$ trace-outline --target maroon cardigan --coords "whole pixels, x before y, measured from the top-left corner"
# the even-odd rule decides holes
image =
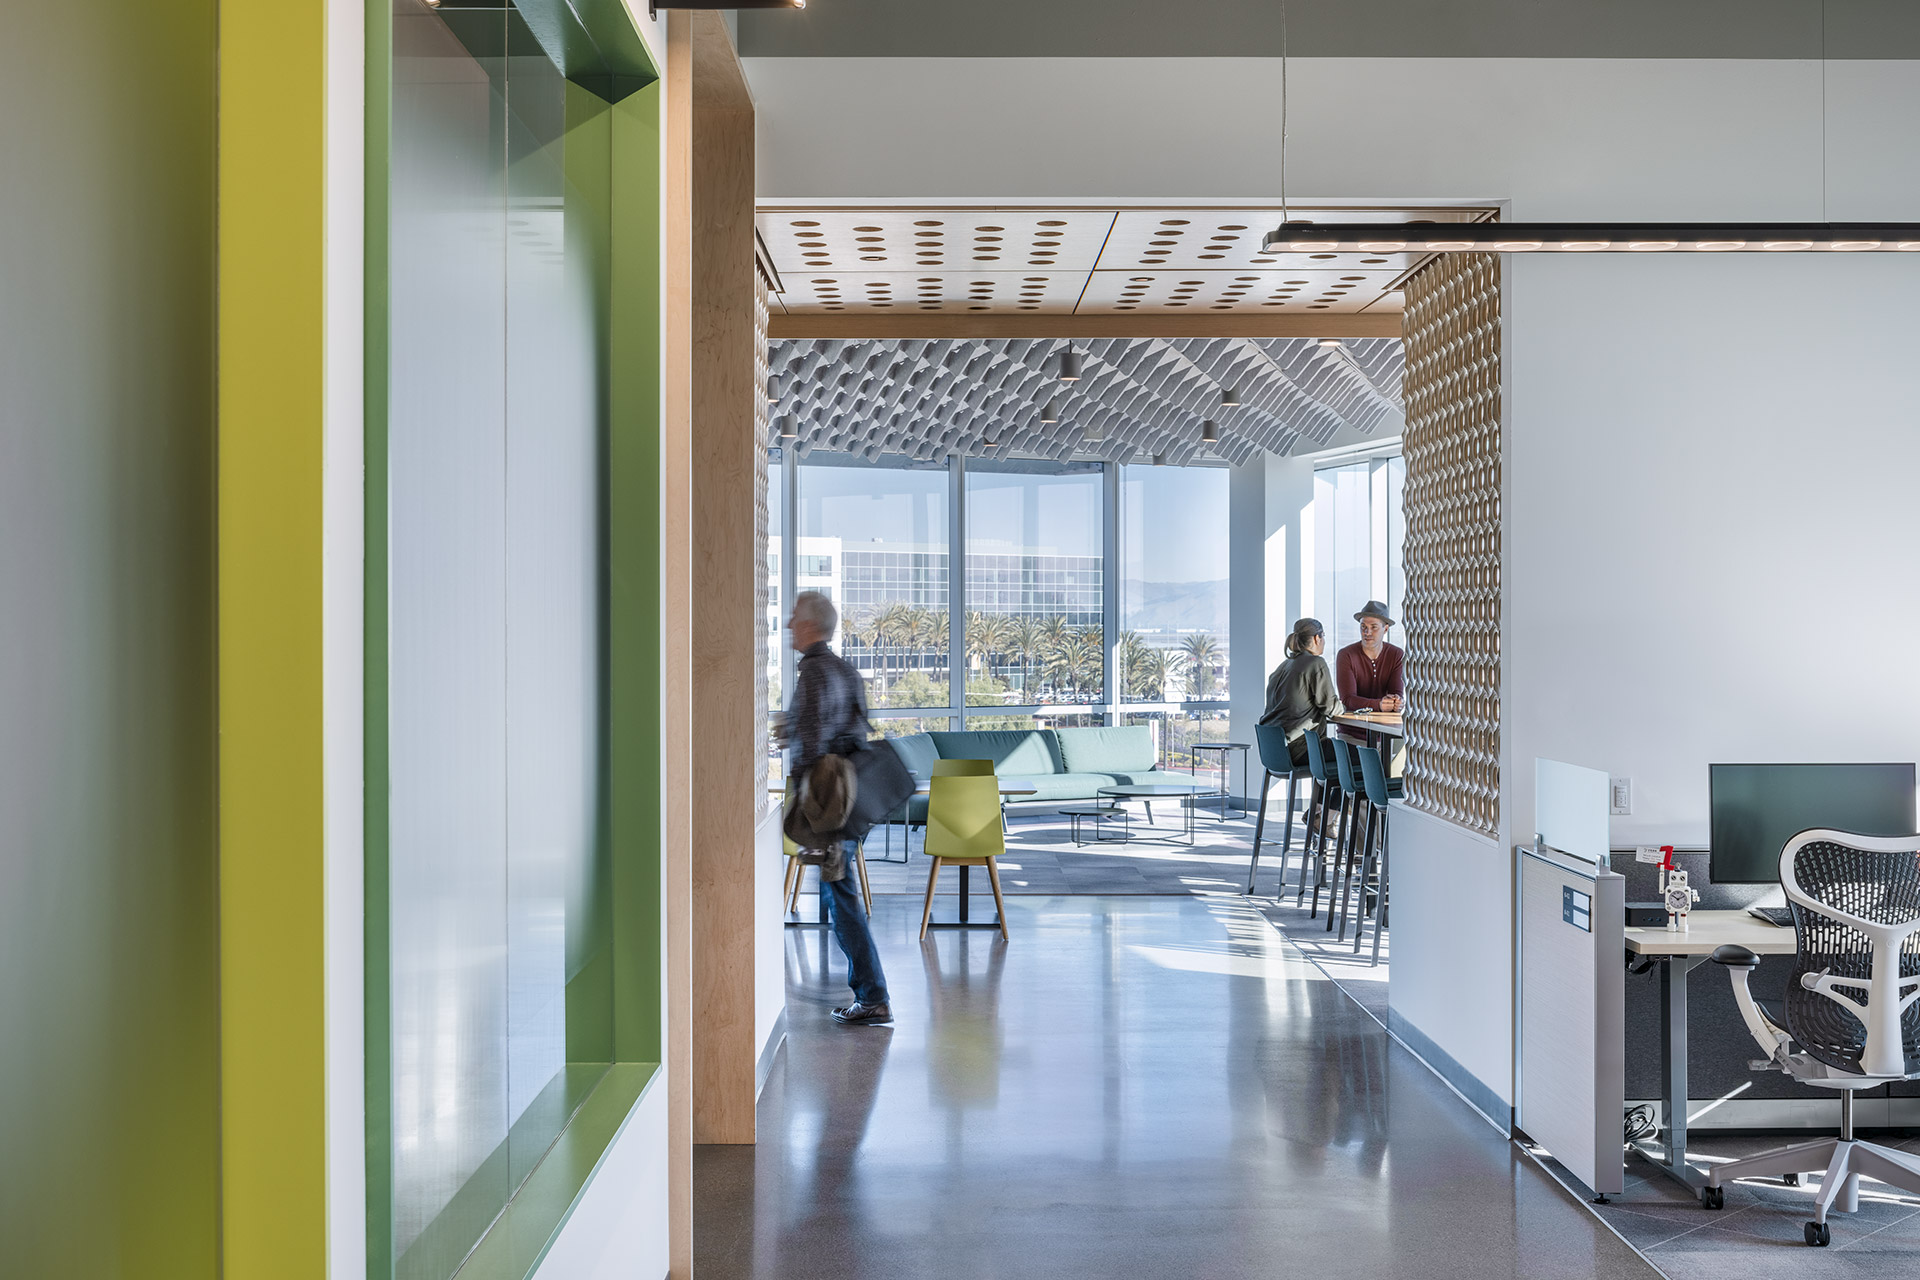
[[[1379,710],[1381,699],[1388,695],[1404,696],[1403,673],[1404,651],[1390,643],[1384,644],[1378,660],[1369,660],[1361,643],[1356,642],[1342,648],[1337,654],[1336,677],[1341,702],[1349,709]]]

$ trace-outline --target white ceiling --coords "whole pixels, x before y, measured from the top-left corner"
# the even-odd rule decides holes
[[[1416,260],[1405,254],[1263,254],[1262,238],[1283,220],[1280,209],[898,208],[762,207],[757,226],[785,290],[773,302],[787,314],[965,312],[1099,315],[1208,313],[1331,314],[1398,312],[1403,306],[1396,285]],[[1375,222],[1470,221],[1486,216],[1484,209],[1410,208],[1290,209],[1286,216],[1303,221]]]
[[[1239,464],[1262,452],[1305,452],[1328,443],[1341,432],[1388,436],[1400,431],[1403,354],[1399,339],[1347,339],[1338,347],[1324,347],[1312,338],[1082,339],[774,340],[769,362],[779,399],[770,408],[769,444],[781,444],[781,422],[791,417],[801,455],[815,448],[876,458],[889,453],[933,462],[954,454],[1145,461],[1154,454],[1178,465],[1217,459]],[[1083,355],[1082,379],[1072,384],[1059,381],[1060,353],[1070,347]],[[1207,418],[1218,426],[1219,444],[1203,447],[1200,429]],[[1042,408],[1057,400],[1059,422],[1042,424]],[[1237,391],[1240,407],[1221,406],[1225,390]]]

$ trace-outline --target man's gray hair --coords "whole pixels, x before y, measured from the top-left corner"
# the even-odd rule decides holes
[[[824,636],[831,636],[836,628],[839,615],[836,607],[829,596],[817,590],[808,590],[797,594],[793,603],[792,617],[816,627]]]

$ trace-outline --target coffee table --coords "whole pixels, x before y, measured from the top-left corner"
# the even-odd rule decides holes
[[[1129,832],[1129,841],[1136,839],[1146,842],[1193,845],[1195,841],[1193,798],[1208,789],[1198,784],[1162,784],[1131,784],[1100,788],[1097,795],[1113,799],[1116,804],[1131,800],[1139,800],[1146,803],[1150,822],[1152,799],[1175,798],[1184,802],[1181,806],[1185,814],[1184,839],[1177,839],[1170,835],[1154,836],[1136,836]],[[1158,828],[1146,827],[1150,831]]]

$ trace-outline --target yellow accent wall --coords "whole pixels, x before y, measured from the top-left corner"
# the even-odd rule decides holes
[[[222,4],[219,19],[218,239],[218,623],[222,1237],[226,1280],[320,1280],[326,1273],[322,842],[322,447],[325,4],[322,0]]]

